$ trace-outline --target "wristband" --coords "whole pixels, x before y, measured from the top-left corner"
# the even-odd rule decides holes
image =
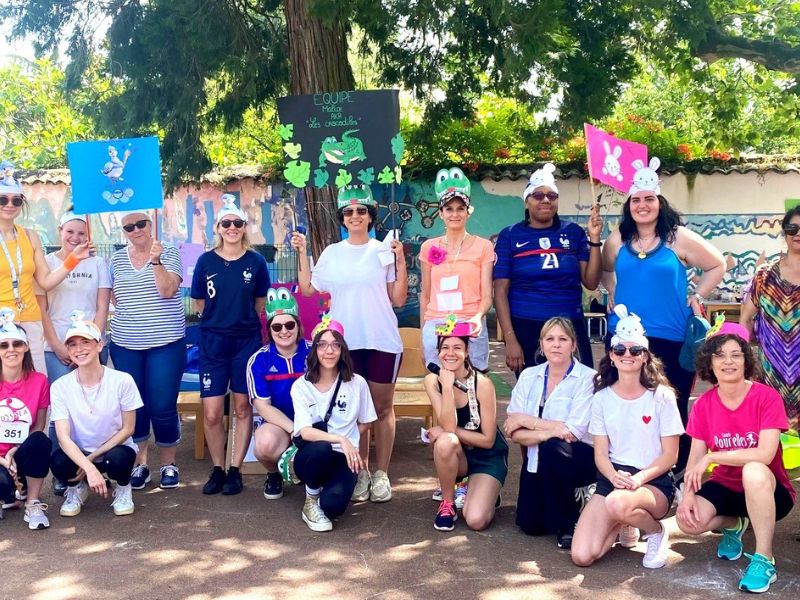
[[[81,261],[71,252],[64,260],[63,265],[67,272],[71,272]]]
[[[701,305],[705,305],[705,299],[698,293],[694,293],[693,296]]]
[[[163,264],[160,260],[156,262],[151,261],[150,264],[150,265],[155,266],[159,266]]]
[[[595,247],[599,248],[602,247],[602,242],[596,242],[588,241],[588,245],[591,247]]]

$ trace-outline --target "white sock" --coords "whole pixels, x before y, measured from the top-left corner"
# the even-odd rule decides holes
[[[313,497],[319,497],[321,488],[310,488],[307,484],[305,487],[307,495]]]

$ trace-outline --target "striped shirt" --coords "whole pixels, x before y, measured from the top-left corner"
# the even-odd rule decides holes
[[[162,298],[158,291],[152,266],[148,263],[140,270],[134,269],[126,247],[115,252],[110,259],[110,269],[112,281],[112,289],[115,301],[115,311],[111,321],[111,341],[130,350],[142,350],[162,346],[175,341],[185,336],[185,318],[180,287],[171,298]],[[161,258],[163,264],[167,271],[182,278],[182,266],[178,250],[172,246],[165,246]]]

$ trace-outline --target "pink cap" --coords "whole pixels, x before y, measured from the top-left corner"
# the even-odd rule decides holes
[[[343,338],[345,334],[343,326],[340,322],[332,319],[330,315],[327,312],[322,318],[319,324],[317,324],[312,332],[312,339],[316,337],[320,333],[329,330],[338,332]]]
[[[458,321],[455,314],[450,314],[442,324],[435,327],[435,332],[438,337],[471,337],[473,334],[473,323],[466,321]]]
[[[738,336],[748,343],[750,342],[750,333],[745,327],[738,323],[729,321],[726,320],[724,313],[718,313],[715,319],[714,326],[709,329],[705,337],[708,339],[717,335],[726,334],[730,334]]]

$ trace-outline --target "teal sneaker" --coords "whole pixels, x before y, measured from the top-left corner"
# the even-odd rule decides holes
[[[742,538],[749,524],[749,519],[740,517],[739,516],[736,527],[728,529],[722,528],[722,538],[718,544],[717,555],[719,559],[734,561],[739,559],[743,552]]]
[[[762,593],[768,591],[771,584],[777,580],[777,571],[774,563],[774,559],[770,559],[758,553],[754,553],[753,555],[745,554],[751,561],[744,575],[741,579],[738,586],[740,590],[755,593]]]

